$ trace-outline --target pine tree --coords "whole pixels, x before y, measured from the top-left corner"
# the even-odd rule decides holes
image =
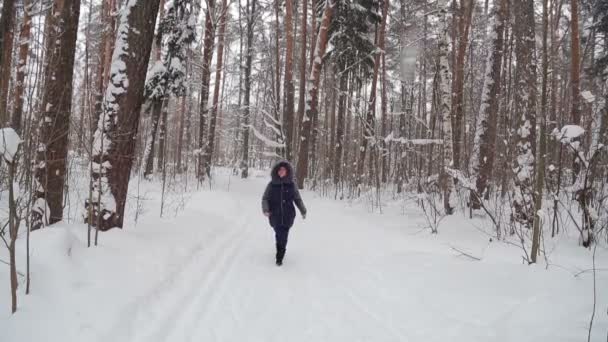
[[[153,127],[150,141],[147,144],[145,152],[146,167],[143,176],[150,176],[153,170],[153,160],[156,129],[162,116],[160,135],[164,144],[166,129],[167,106],[170,95],[177,97],[183,96],[186,92],[185,82],[186,78],[186,63],[188,46],[195,40],[195,30],[192,0],[171,0],[168,4],[166,14],[160,20],[157,37],[160,41],[158,45],[161,49],[161,58],[155,64],[150,72],[145,88],[145,97],[149,99],[152,113]],[[164,149],[162,145],[158,147],[161,154]],[[162,160],[159,160],[159,165],[162,165]]]
[[[336,2],[335,15],[330,26],[329,39],[332,49],[327,52],[335,66],[339,79],[338,113],[336,139],[336,144],[334,152],[334,171],[339,177],[334,177],[334,182],[338,182],[341,172],[344,137],[344,132],[343,128],[346,102],[345,94],[347,90],[349,74],[356,75],[354,71],[358,70],[358,76],[363,78],[373,74],[376,63],[376,56],[380,57],[381,51],[377,51],[375,43],[369,39],[375,27],[380,21],[380,17],[377,13],[379,2],[371,0],[341,0]],[[367,126],[361,147],[361,156],[365,156],[368,140],[374,135],[372,127],[374,119],[375,95],[374,104],[370,104],[370,111],[366,118]],[[363,169],[363,157],[357,167],[359,177]],[[376,88],[375,81],[372,86]]]
[[[533,0],[516,0],[514,4],[514,14],[518,21],[514,28],[515,44],[515,53],[517,64],[514,100],[515,118],[519,119],[517,133],[516,158],[514,167],[515,177],[515,186],[513,190],[513,219],[526,228],[532,228],[534,211],[533,184],[535,165],[536,141],[536,105],[537,89],[536,80],[537,76],[535,54],[535,34],[534,5]]]
[[[333,10],[335,6],[335,0],[325,0],[325,3],[315,47],[314,60],[312,65],[308,82],[309,82],[307,102],[305,115],[302,122],[301,137],[302,140],[299,146],[296,176],[299,188],[303,188],[308,172],[309,158],[309,148],[311,144],[312,133],[312,124],[316,119],[318,111],[318,99],[322,62],[322,58],[325,54],[328,40],[328,33],[330,25],[332,21]]]
[[[110,73],[110,80],[104,96],[102,111],[94,136],[94,143],[91,162],[92,166],[91,183],[92,201],[87,200],[85,204],[87,214],[86,221],[101,230],[106,230],[115,227],[122,227],[128,188],[134,156],[134,140],[138,131],[140,111],[144,98],[145,77],[148,65],[154,33],[154,26],[158,12],[159,0],[128,0],[121,11],[118,26]]]
[[[49,43],[45,63],[46,67],[45,82],[42,95],[42,112],[39,119],[39,144],[37,151],[35,168],[36,188],[32,229],[37,229],[46,224],[52,224],[63,219],[63,199],[67,168],[68,144],[72,98],[72,87],[74,63],[80,8],[80,0],[55,0],[52,5],[49,25]]]
[[[471,177],[475,179],[476,191],[471,193],[471,205],[473,209],[480,209],[482,199],[488,197],[488,186],[491,179],[495,156],[496,133],[499,107],[499,98],[501,86],[501,68],[503,56],[503,41],[506,12],[506,0],[501,0],[494,4],[491,15],[494,21],[491,37],[491,50],[487,57],[485,75],[482,92],[481,106],[479,110],[471,160]]]

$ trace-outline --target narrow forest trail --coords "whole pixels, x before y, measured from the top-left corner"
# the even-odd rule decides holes
[[[307,220],[298,219],[291,232],[285,262],[281,268],[275,266],[273,232],[260,211],[261,194],[267,181],[266,176],[243,180],[220,174],[211,188],[194,193],[178,216],[158,220],[157,212],[150,210],[144,214],[136,228],[102,234],[99,248],[85,249],[79,226],[66,229],[67,233],[50,229],[35,234],[34,245],[48,242],[49,248],[38,247],[34,255],[34,287],[32,296],[23,297],[22,309],[15,317],[0,316],[0,331],[7,331],[8,341],[117,341],[148,342],[175,341],[261,342],[286,341],[519,341],[580,341],[585,336],[592,303],[590,277],[573,277],[564,270],[525,266],[518,262],[518,249],[501,243],[488,243],[487,238],[472,229],[456,226],[461,220],[447,221],[438,235],[430,235],[418,208],[414,204],[384,214],[370,213],[363,204],[353,204],[321,198],[317,194],[306,191],[302,193],[309,211]],[[460,257],[451,249],[452,243],[482,257],[482,262]],[[603,341],[602,332],[608,329],[608,319],[598,313],[595,341]],[[608,285],[608,277],[598,279],[600,287]],[[35,329],[22,329],[33,321],[38,322]],[[68,246],[68,254],[59,250]]]

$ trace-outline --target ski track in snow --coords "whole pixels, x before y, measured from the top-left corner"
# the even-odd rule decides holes
[[[109,330],[108,335],[112,336],[117,331],[128,331],[131,336],[124,336],[125,340],[134,341],[186,341],[171,337],[171,332],[191,331],[209,308],[211,303],[218,300],[226,277],[238,255],[239,248],[245,241],[244,231],[250,227],[248,222],[250,217],[246,216],[235,225],[226,224],[225,231],[217,232],[213,239],[199,241],[190,252],[187,260],[172,273],[167,276],[161,283],[148,294],[138,299],[132,305],[133,309],[122,315],[117,326]],[[109,340],[105,337],[99,341]],[[154,321],[160,324],[149,324]],[[241,206],[238,200],[236,205]]]

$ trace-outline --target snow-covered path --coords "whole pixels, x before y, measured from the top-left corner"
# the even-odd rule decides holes
[[[585,337],[591,306],[590,278],[575,278],[561,270],[543,270],[518,264],[512,246],[487,242],[484,236],[462,238],[474,254],[483,253],[484,260],[480,262],[458,257],[445,241],[454,241],[454,235],[429,236],[419,212],[405,210],[405,215],[380,215],[367,213],[364,208],[320,198],[309,192],[302,193],[310,212],[306,222],[298,219],[291,233],[284,267],[274,266],[273,232],[260,212],[260,198],[266,178],[243,181],[232,178],[229,186],[225,178],[213,186],[216,190],[197,193],[178,217],[160,221],[153,215],[145,216],[134,231],[103,234],[98,259],[110,251],[117,251],[116,259],[101,261],[94,257],[91,262],[99,266],[90,271],[77,262],[75,275],[50,286],[68,288],[58,293],[51,289],[32,299],[22,297],[24,309],[13,318],[0,317],[0,331],[8,331],[9,341],[29,341],[35,339],[70,341],[261,341],[536,341],[581,341]],[[608,318],[600,312],[596,321],[594,341],[605,341]],[[32,319],[40,321],[35,332],[23,329],[21,325]],[[59,305],[67,312],[65,320],[50,317]],[[78,247],[73,253],[86,259],[88,250]],[[602,277],[599,285],[608,285],[608,277]],[[83,283],[82,277],[89,277],[90,284]]]

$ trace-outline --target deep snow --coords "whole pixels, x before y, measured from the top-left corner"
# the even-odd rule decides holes
[[[58,225],[32,233],[32,294],[25,296],[21,284],[18,313],[9,315],[8,267],[0,268],[0,334],[2,341],[223,341],[467,341],[585,341],[592,308],[592,272],[576,273],[591,268],[591,252],[582,248],[564,234],[556,239],[545,239],[551,265],[522,265],[521,252],[516,246],[492,241],[482,231],[487,225],[481,218],[467,219],[460,212],[442,222],[437,235],[430,235],[420,209],[412,202],[395,201],[387,203],[383,214],[370,213],[364,204],[333,201],[309,192],[302,193],[309,212],[306,222],[298,219],[291,233],[284,267],[274,266],[273,234],[260,210],[260,198],[267,180],[265,171],[248,181],[220,173],[209,189],[173,197],[171,201],[186,203],[184,209],[159,220],[158,186],[146,184],[146,199],[137,225],[100,234],[100,247],[86,249],[86,226],[79,224]],[[598,302],[592,341],[606,341],[608,329],[608,250],[599,246],[596,257]],[[19,271],[24,271],[24,239],[19,240]],[[453,247],[483,260],[479,261],[460,255]],[[0,258],[6,260],[3,249]]]

